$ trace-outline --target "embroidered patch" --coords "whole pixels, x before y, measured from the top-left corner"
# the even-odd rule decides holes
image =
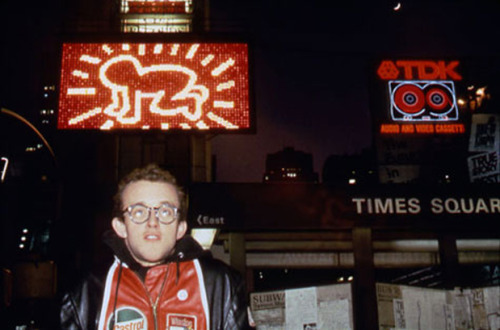
[[[119,309],[116,312],[116,321],[112,313],[107,323],[108,324],[107,329],[112,330],[147,330],[148,328],[147,320],[145,316],[141,311],[136,308],[126,306]]]
[[[180,290],[179,290],[177,294],[177,298],[181,301],[185,301],[188,297],[188,292],[184,289]]]
[[[179,314],[167,314],[167,329],[170,330],[195,330],[197,329],[196,324],[196,316]]]

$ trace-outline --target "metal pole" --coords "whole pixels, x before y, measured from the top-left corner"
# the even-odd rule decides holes
[[[355,329],[378,329],[378,324],[376,292],[374,264],[374,256],[372,244],[372,232],[371,228],[365,227],[354,227],[352,231],[353,248],[354,256],[354,271],[353,294],[353,305],[354,323]]]

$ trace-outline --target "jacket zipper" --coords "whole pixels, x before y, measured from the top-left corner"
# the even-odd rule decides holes
[[[164,278],[161,285],[157,298],[155,302],[153,302],[150,294],[144,282],[135,274],[139,281],[142,285],[145,291],[151,305],[153,314],[154,322],[154,329],[156,330],[158,329],[157,318],[157,306],[164,288],[167,279],[170,266],[168,263]]]
[[[156,308],[157,306],[156,301],[154,305],[153,303],[153,315],[154,319],[155,329],[158,329],[157,318],[157,312]]]

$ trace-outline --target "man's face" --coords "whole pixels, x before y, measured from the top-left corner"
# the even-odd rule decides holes
[[[124,214],[124,222],[117,218],[112,219],[112,224],[113,228],[119,237],[123,238],[128,249],[135,260],[144,266],[151,266],[159,263],[167,257],[172,254],[177,240],[183,237],[187,229],[187,225],[185,221],[180,222],[177,220],[169,224],[160,223],[156,217],[155,212],[151,210],[150,215],[146,222],[141,224],[134,223],[127,214]],[[180,202],[176,188],[172,184],[161,182],[155,182],[142,180],[128,184],[122,194],[122,204],[124,209],[132,205],[139,203],[149,207],[157,207],[166,202],[176,207],[180,207]]]

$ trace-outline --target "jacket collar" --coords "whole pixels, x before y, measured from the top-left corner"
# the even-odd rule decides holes
[[[203,250],[203,249],[196,240],[194,240],[190,235],[186,235],[176,243],[175,249],[173,254],[165,259],[162,263],[163,264],[171,262],[179,262],[199,258],[203,256],[206,257],[211,257],[211,252]],[[142,267],[131,255],[123,239],[117,236],[113,230],[109,230],[104,233],[103,238],[104,243],[111,248],[114,254],[119,260],[128,265],[129,268],[135,271],[139,271]]]

